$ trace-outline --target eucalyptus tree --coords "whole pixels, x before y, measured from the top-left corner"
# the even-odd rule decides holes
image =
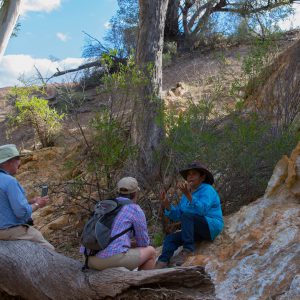
[[[139,150],[138,165],[139,171],[144,170],[144,175],[150,175],[154,178],[157,174],[157,168],[153,158],[153,154],[159,147],[164,135],[163,125],[157,122],[163,103],[161,96],[162,86],[162,56],[164,36],[164,30],[167,7],[169,0],[139,0],[139,25],[136,56],[136,64],[144,73],[148,78],[147,84],[140,89],[140,100],[135,103],[135,111],[133,132],[133,139]]]
[[[251,30],[259,28],[262,34],[266,31],[279,20],[284,18],[288,15],[293,12],[292,5],[294,3],[300,2],[299,0],[234,0],[230,1],[224,0],[170,0],[168,6],[164,32],[165,40],[177,41],[180,47],[189,49],[194,47],[201,38],[203,36],[215,31],[220,32],[233,32],[241,23],[246,21],[247,25]],[[138,0],[118,0],[119,9],[116,15],[112,18],[111,23],[112,26],[108,38],[111,41],[115,41],[116,48],[126,49],[127,53],[130,48],[136,49],[136,38],[138,22]]]
[[[0,2],[0,61],[1,61],[7,46],[10,38],[17,23],[18,18],[20,14],[20,10],[21,0],[3,0],[1,1]]]
[[[183,37],[183,41],[186,47],[193,48],[199,37],[209,29],[211,23],[217,23],[218,16],[222,20],[228,15],[232,17],[234,15],[242,18],[246,17],[253,22],[255,18],[261,26],[263,22],[261,19],[266,18],[272,18],[268,13],[272,11],[277,11],[278,19],[286,17],[292,10],[292,4],[300,1],[286,0],[234,0],[230,1],[224,0],[180,0],[179,6],[177,0],[169,2],[169,11],[177,11],[177,15],[173,13],[167,15],[173,19],[165,22],[172,24],[179,23],[178,32],[178,36]],[[225,27],[219,24],[219,31],[226,29],[233,30],[234,26],[232,19],[225,18],[226,21]]]

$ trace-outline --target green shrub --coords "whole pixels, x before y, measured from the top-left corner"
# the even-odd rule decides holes
[[[115,196],[115,188],[117,180],[123,175],[132,171],[137,151],[136,146],[134,146],[131,137],[131,130],[135,113],[134,108],[136,103],[139,99],[139,88],[147,83],[149,79],[136,66],[133,58],[129,58],[125,64],[121,63],[118,65],[113,73],[106,73],[98,83],[97,92],[101,97],[101,105],[94,106],[94,115],[86,129],[81,125],[78,117],[76,117],[76,121],[82,136],[82,140],[84,144],[80,153],[75,159],[77,161],[68,161],[64,166],[70,168],[67,172],[74,174],[78,174],[83,180],[84,189],[76,197],[80,203],[84,197],[90,200],[103,199]],[[112,50],[109,54],[102,55],[101,62],[108,69],[116,65],[112,57],[114,53]],[[80,95],[71,95],[73,100],[80,99]],[[76,101],[73,103],[78,103],[77,110],[84,101]],[[74,179],[71,184],[76,184]],[[90,205],[90,201],[86,201]]]
[[[154,234],[152,239],[152,243],[153,247],[156,247],[154,248],[161,246],[162,246],[164,238],[164,234],[162,232],[158,232]]]
[[[166,67],[171,65],[172,61],[172,56],[168,51],[167,53],[163,53],[162,56],[162,63],[163,67]]]
[[[177,43],[175,42],[165,42],[162,56],[162,63],[163,67],[166,67],[171,65],[173,57],[175,57],[177,54]]]
[[[235,211],[241,206],[249,203],[263,194],[272,173],[274,166],[283,154],[289,154],[299,139],[299,134],[293,129],[282,132],[274,132],[272,124],[256,114],[248,114],[232,113],[224,118],[213,121],[208,118],[213,108],[200,103],[188,106],[185,112],[177,116],[171,113],[167,114],[166,122],[168,126],[168,135],[166,141],[166,146],[168,150],[168,156],[173,166],[172,172],[176,174],[185,164],[194,160],[199,160],[208,165],[216,178],[216,187],[221,196],[224,212],[229,213]]]
[[[90,128],[92,129],[91,148],[88,167],[88,170],[92,172],[98,172],[100,176],[105,176],[109,187],[113,187],[113,182],[110,181],[113,177],[112,174],[123,167],[127,159],[135,154],[135,149],[132,145],[128,133],[117,120],[112,117],[108,111],[103,111],[93,118],[90,124]]]
[[[54,108],[50,108],[47,100],[41,97],[44,93],[42,88],[34,86],[29,88],[25,87],[21,88],[14,87],[10,92],[10,97],[13,97],[14,101],[14,105],[16,110],[15,114],[10,117],[13,124],[20,126],[26,124],[30,124],[33,128],[37,137],[41,143],[43,147],[53,146],[57,134],[61,127],[61,122],[64,117],[64,114],[59,114]],[[37,96],[39,93],[41,96]]]

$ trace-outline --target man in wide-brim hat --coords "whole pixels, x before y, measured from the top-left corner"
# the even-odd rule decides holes
[[[31,226],[28,225],[28,221],[31,217],[32,212],[46,205],[49,199],[49,196],[41,197],[37,196],[29,201],[26,197],[25,191],[14,176],[19,168],[20,164],[20,154],[15,145],[13,144],[8,144],[0,146],[0,240],[29,240],[38,243],[42,246],[50,250],[54,250],[54,247],[49,242],[45,240],[40,231]]]
[[[182,197],[178,205],[172,205],[164,192],[161,195],[162,204],[165,210],[165,215],[174,221],[181,221],[181,230],[166,236],[164,240],[162,252],[156,264],[156,268],[163,268],[168,266],[171,258],[176,250],[183,245],[183,249],[178,256],[173,259],[174,265],[181,265],[187,257],[194,254],[195,248],[195,242],[203,240],[213,241],[217,235],[221,232],[224,225],[223,220],[220,199],[218,194],[213,187],[214,178],[211,172],[202,164],[198,162],[193,162],[179,172],[186,181],[178,183],[178,187],[182,193]]]

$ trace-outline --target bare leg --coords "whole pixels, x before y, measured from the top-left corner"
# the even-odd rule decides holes
[[[138,269],[141,270],[149,270],[154,269],[155,265],[156,257],[156,253],[155,249],[151,246],[147,246],[149,247],[143,247],[139,248],[140,252],[140,265]]]

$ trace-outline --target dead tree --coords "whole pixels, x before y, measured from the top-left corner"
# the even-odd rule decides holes
[[[0,299],[27,299],[34,300],[53,299],[57,300],[62,299],[129,299],[191,299],[195,296],[199,299],[214,299],[214,288],[209,276],[205,273],[202,267],[174,268],[167,269],[135,272],[121,268],[109,269],[102,271],[89,270],[85,272],[80,271],[82,264],[78,261],[64,256],[58,253],[49,251],[37,244],[29,241],[0,241]]]

